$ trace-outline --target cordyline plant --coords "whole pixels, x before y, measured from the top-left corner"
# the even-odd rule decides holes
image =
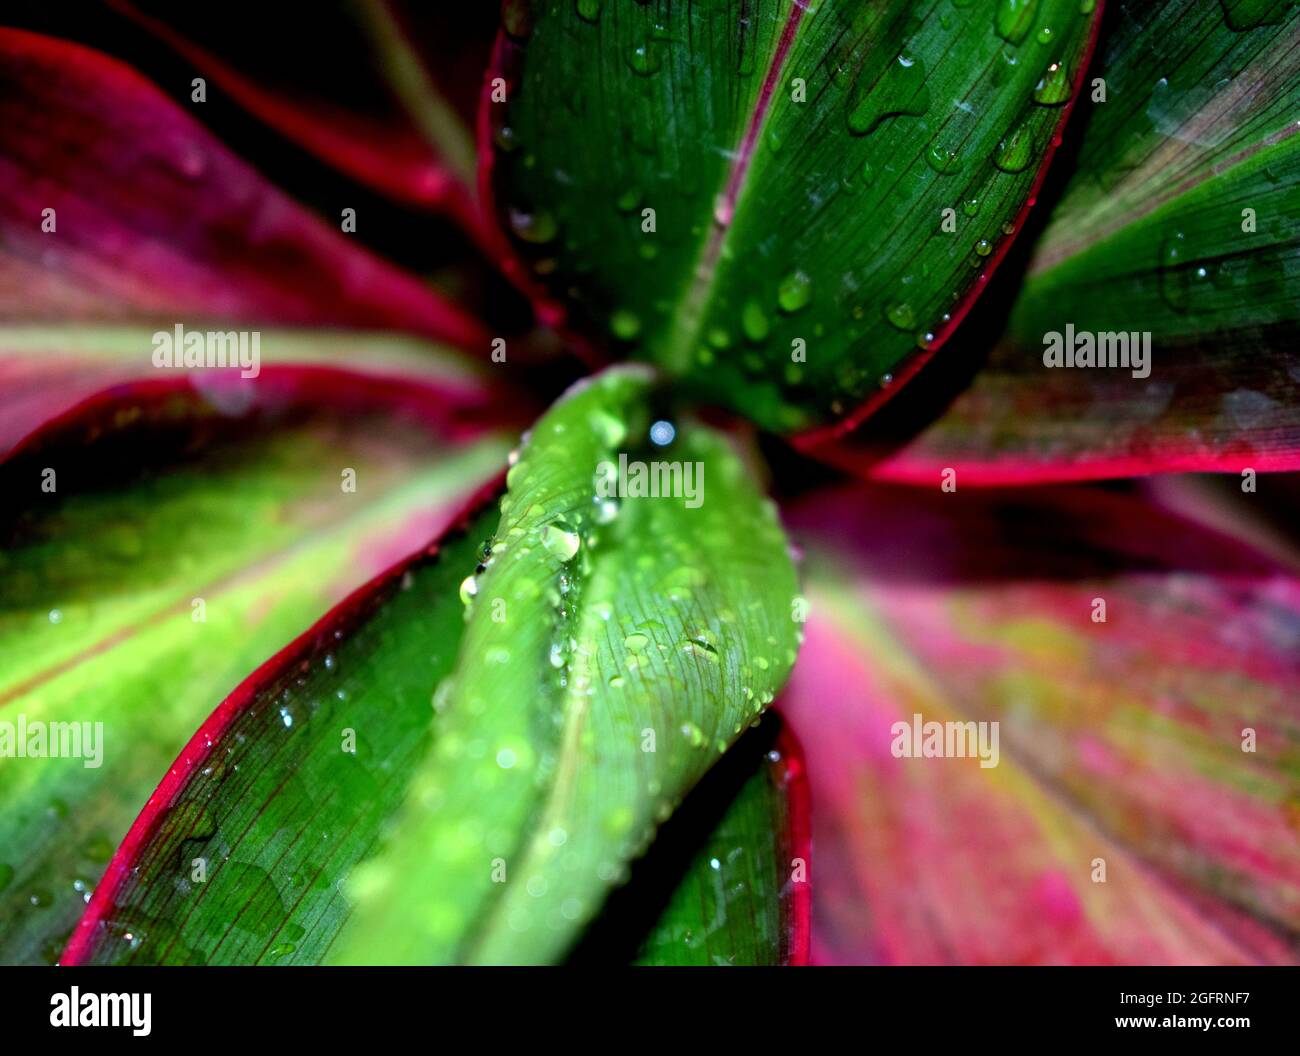
[[[1300,457],[1300,9],[1265,0],[663,0],[506,0],[500,19],[377,2],[314,5],[311,20],[276,30],[253,4],[110,3],[16,5],[0,38],[0,346],[4,515],[0,585],[0,960],[75,963],[322,963],[1275,962],[1296,960],[1300,918],[1300,569],[1285,533],[1268,526]]]

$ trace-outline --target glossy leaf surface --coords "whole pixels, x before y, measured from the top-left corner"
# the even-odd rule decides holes
[[[765,427],[792,430],[826,424],[872,398],[941,343],[963,315],[1021,222],[1083,71],[1098,18],[1092,4],[1071,0],[1003,0],[995,4],[933,4],[713,0],[689,4],[543,1],[508,5],[501,71],[510,81],[508,103],[488,106],[495,130],[494,186],[498,210],[544,282],[572,302],[577,325],[608,337],[618,350],[662,364],[708,398],[741,410]]]
[[[390,836],[348,884],[359,906],[334,954],[339,961],[512,963],[554,960],[564,953],[682,797],[772,698],[794,661],[798,627],[792,616],[796,579],[775,516],[721,436],[684,423],[670,447],[647,445],[649,379],[642,371],[623,368],[575,389],[534,427],[508,477],[509,488],[484,570],[462,587],[470,612],[456,667],[437,694],[440,714],[433,744]],[[672,462],[697,474],[671,497],[638,496],[630,477],[616,498],[599,495],[621,455],[631,463]]]
[[[1292,4],[1165,1],[1120,3],[1094,73],[1104,81],[1105,101],[1090,104],[1076,168],[1036,248],[1004,333],[967,392],[914,441],[886,456],[871,472],[888,479],[932,481],[948,465],[970,483],[1081,479],[1160,471],[1211,470],[1294,470],[1300,462],[1300,161],[1300,10]],[[1045,367],[1046,334],[1065,335],[1067,326],[1083,334],[1117,334],[1133,343],[1150,334],[1146,367]],[[863,466],[882,455],[866,438],[838,460]]]
[[[0,524],[0,717],[17,739],[17,724],[74,723],[83,732],[102,722],[94,757],[17,757],[11,750],[0,762],[0,961],[53,960],[122,835],[167,766],[206,714],[244,675],[356,586],[437,532],[462,496],[494,471],[506,449],[503,439],[462,433],[463,450],[454,450],[438,426],[438,413],[415,417],[354,381],[345,417],[273,387],[262,403],[249,394],[265,390],[266,378],[208,390],[124,389],[35,434],[0,470],[11,505]]]
[[[451,668],[465,623],[457,585],[477,561],[496,514],[489,494],[486,508],[470,515],[427,554],[402,563],[362,589],[246,680],[198,730],[134,825],[68,950],[64,963],[319,963],[349,910],[340,884],[405,794],[410,775],[429,747],[432,690]]]

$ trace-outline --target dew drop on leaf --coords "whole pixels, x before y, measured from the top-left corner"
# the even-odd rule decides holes
[[[1027,36],[1038,14],[1039,0],[998,0],[995,15],[995,29],[999,36],[1013,44],[1020,44]]]
[[[649,40],[633,47],[628,53],[627,60],[629,65],[635,73],[641,76],[651,76],[658,72],[661,67],[661,60],[657,47]]]
[[[1002,140],[994,159],[994,164],[1002,171],[1013,174],[1025,171],[1030,165],[1034,156],[1034,146],[1032,134],[1027,125],[1023,124],[1018,126]]]
[[[558,521],[548,525],[543,529],[541,539],[543,545],[546,550],[564,562],[572,560],[580,548],[580,537],[578,532],[563,522]]]
[[[509,212],[509,218],[512,230],[521,240],[535,244],[542,244],[554,239],[558,231],[558,225],[553,215],[543,208],[534,212],[513,208]]]
[[[464,605],[468,606],[478,591],[478,585],[475,575],[466,576],[462,582],[459,589],[459,595],[461,600]]]
[[[741,321],[742,330],[749,341],[759,343],[766,339],[770,331],[769,322],[760,304],[755,299],[751,299],[743,306]]]
[[[1071,94],[1071,83],[1065,63],[1052,62],[1034,89],[1033,96],[1035,103],[1047,106],[1058,106],[1067,102]]]
[[[915,325],[915,314],[910,305],[905,302],[894,302],[886,307],[886,317],[891,324],[900,330],[911,331]]]
[[[811,298],[811,279],[805,273],[796,270],[787,275],[782,281],[778,290],[778,303],[782,311],[789,313],[798,312],[807,306]]]
[[[927,83],[925,64],[919,59],[901,52],[888,66],[878,82],[872,83],[869,77],[860,78],[858,87],[865,87],[865,94],[851,101],[847,120],[850,131],[858,135],[870,134],[885,118],[902,115],[922,116],[930,107],[930,91]]]
[[[641,331],[641,322],[639,316],[627,309],[616,309],[610,317],[610,329],[614,336],[621,340],[628,341],[636,340]]]

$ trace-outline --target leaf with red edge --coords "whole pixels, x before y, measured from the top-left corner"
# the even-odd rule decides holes
[[[382,825],[405,796],[412,771],[429,748],[432,692],[452,667],[465,622],[457,587],[477,562],[496,519],[495,485],[472,502],[446,537],[367,584],[254,672],[199,728],[133,824],[62,956],[61,963],[319,963],[350,910],[339,882],[371,847]]]
[[[442,8],[424,10],[372,0],[366,3],[318,3],[313,6],[310,34],[304,38],[301,25],[293,19],[267,22],[257,0],[223,4],[220,8],[127,0],[109,0],[109,5],[171,47],[214,85],[272,128],[351,177],[408,206],[448,211],[469,227],[477,222],[474,200],[475,151],[471,134],[481,71],[487,64],[496,14],[486,7],[474,13]]]
[[[465,588],[468,620],[455,670],[442,691],[433,744],[381,848],[348,879],[357,907],[330,959],[345,963],[547,963],[562,958],[632,861],[645,851],[662,821],[774,698],[795,659],[800,626],[792,619],[796,575],[775,513],[726,436],[683,417],[666,447],[662,429],[652,432],[655,376],[643,367],[623,366],[574,387],[531,429],[510,474],[490,557]],[[647,490],[633,481],[667,470],[679,480]],[[628,479],[612,498],[610,486],[620,474]]]
[[[0,317],[17,321],[96,319],[235,324],[325,325],[407,330],[486,354],[489,342],[481,326],[412,276],[376,258],[278,192],[154,86],[119,61],[76,44],[19,30],[0,29],[0,184]]]
[[[701,396],[742,412],[764,427],[791,432],[865,415],[947,338],[983,287],[1031,205],[1087,64],[1102,5],[1066,0],[964,5],[836,0],[710,0],[691,4],[509,3],[496,72],[508,81],[508,102],[485,102],[494,152],[490,166],[495,207],[540,281],[570,304],[574,326],[612,342],[617,351],[658,363]]]
[[[807,788],[800,747],[786,726],[769,714],[722,758],[658,833],[646,857],[634,865],[629,882],[612,895],[600,917],[570,957],[568,963],[713,966],[798,965],[808,964],[810,933],[810,856]]]
[[[255,379],[242,377],[241,367],[162,369],[154,367],[155,333],[137,326],[106,327],[80,324],[71,326],[0,326],[0,460],[59,417],[81,417],[91,405],[118,406],[133,395],[191,394],[230,413],[313,402],[339,410],[373,407],[377,401],[428,420],[449,440],[467,439],[489,428],[520,427],[528,423],[533,401],[525,394],[492,379],[479,367],[441,346],[401,335],[336,331],[261,330]]]
[[[430,555],[386,573],[247,680],[197,734],[132,829],[68,949],[67,961],[274,961],[553,960],[563,955],[681,797],[762,711],[793,658],[796,633],[788,613],[794,577],[773,518],[720,436],[684,423],[678,452],[700,455],[712,481],[708,507],[658,500],[596,503],[592,474],[615,447],[643,443],[650,381],[645,371],[622,369],[575,389],[536,425],[507,477],[508,492]],[[804,842],[783,799],[798,785],[794,760],[772,774],[760,756],[740,755],[745,786],[720,799],[736,808],[705,830],[726,849],[727,871],[695,856],[684,896],[670,900],[665,921],[644,952],[651,959],[705,956],[770,961],[798,956],[800,942],[785,939],[780,902],[801,903],[804,889],[782,892]],[[445,781],[463,800],[432,811],[433,781]],[[475,864],[497,873],[497,859],[512,866],[503,886],[489,884]],[[410,884],[408,897],[377,901],[379,889]],[[451,919],[446,908],[468,899],[472,912]],[[505,794],[484,793],[482,785],[504,781]],[[715,902],[714,872],[728,885]],[[367,883],[353,866],[366,855]],[[394,877],[395,859],[410,869]]]
[[[444,525],[463,495],[497,470],[507,448],[504,437],[457,413],[465,383],[439,386],[429,376],[408,381],[281,365],[253,382],[218,373],[151,378],[60,401],[49,399],[49,373],[28,392],[4,385],[3,399],[24,402],[22,438],[0,470],[7,507],[0,519],[0,717],[10,738],[44,723],[103,724],[98,759],[17,757],[8,740],[0,769],[0,962],[54,960],[131,818],[198,723],[239,679],[359,583],[419,546]],[[40,406],[53,419],[32,432]],[[62,352],[62,364],[84,361]]]
[[[920,492],[878,487],[811,498],[792,514],[792,534],[806,549],[810,618],[801,658],[779,708],[803,741],[812,788],[819,879],[814,888],[814,958],[825,961],[905,963],[1256,963],[1300,960],[1300,802],[1300,575],[1239,542],[1126,495],[1080,489],[1017,494]],[[982,767],[975,738],[966,757],[905,757],[896,722],[910,729],[917,714],[923,722],[997,723],[997,766]]]
[[[874,430],[816,454],[883,479],[932,482],[951,466],[965,485],[1070,480],[1173,471],[1295,470],[1300,467],[1300,62],[1300,8],[1285,4],[1220,4],[1186,0],[1133,0],[1119,4],[1095,73],[1104,79],[1106,99],[1093,105],[1082,135],[1077,166],[1037,245],[1004,332],[969,389],[913,441],[898,445]],[[1135,377],[1132,369],[1046,368],[1046,334],[1065,335],[1067,324],[1079,332],[1150,333],[1149,377]]]

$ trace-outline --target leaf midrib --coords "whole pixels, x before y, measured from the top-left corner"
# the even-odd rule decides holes
[[[684,293],[678,300],[663,351],[663,362],[670,373],[682,373],[689,367],[693,349],[699,344],[710,296],[715,286],[726,240],[734,229],[734,223],[756,148],[771,113],[775,89],[795,42],[805,11],[804,0],[791,0],[792,5],[772,53],[767,58],[764,78],[728,173],[721,204],[725,221],[718,217],[719,205],[715,203],[708,220],[709,233],[702,246]]]

